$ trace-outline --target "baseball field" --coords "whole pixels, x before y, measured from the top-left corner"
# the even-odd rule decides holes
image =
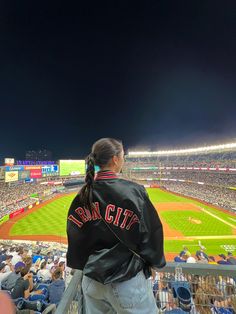
[[[190,251],[195,252],[199,247],[199,243],[207,248],[207,253],[215,255],[227,251],[236,251],[236,215],[228,213],[227,211],[221,210],[194,200],[183,197],[155,188],[147,188],[148,193],[152,202],[157,210],[164,227],[165,243],[165,252],[170,253],[177,253],[181,250],[183,246],[187,246]],[[75,194],[61,196],[37,206],[22,215],[15,218],[7,222],[0,226],[0,238],[20,239],[43,240],[50,240],[66,242],[66,218],[69,206]]]

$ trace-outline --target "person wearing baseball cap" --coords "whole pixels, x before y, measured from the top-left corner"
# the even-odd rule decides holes
[[[17,279],[21,277],[20,271],[25,267],[25,264],[23,262],[19,262],[15,264],[14,271],[9,274],[3,281],[2,279],[2,289],[5,290],[10,290],[14,287],[17,280]]]
[[[219,258],[220,256],[221,258],[218,262],[217,260],[217,264],[225,265],[229,265],[230,264],[227,260],[225,255],[223,254],[219,254]]]
[[[178,256],[175,256],[174,258],[174,262],[182,263],[186,263],[186,258],[187,258],[185,254],[185,251],[181,251]]]

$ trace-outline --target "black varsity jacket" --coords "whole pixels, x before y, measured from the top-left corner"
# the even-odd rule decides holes
[[[150,200],[144,187],[133,182],[118,178],[113,172],[106,171],[98,173],[93,186],[93,199],[96,209],[89,210],[80,205],[78,194],[71,204],[68,214],[67,227],[68,244],[67,259],[67,265],[72,268],[83,270],[84,274],[104,284],[112,282],[117,282],[127,280],[134,276],[142,269],[149,267],[153,267],[160,268],[165,266],[165,259],[163,251],[163,230],[161,222],[155,209]],[[101,218],[101,216],[122,241],[122,244],[115,236]],[[135,251],[140,257],[130,251]]]

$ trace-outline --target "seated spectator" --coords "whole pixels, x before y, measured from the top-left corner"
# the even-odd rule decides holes
[[[28,269],[28,273],[30,271],[32,264],[32,258],[29,256],[25,256],[27,257],[23,257],[23,263],[26,265],[24,266]]]
[[[51,274],[52,272],[52,275],[55,270],[59,265],[59,259],[56,257],[54,260],[53,265],[50,270]]]
[[[197,251],[196,253],[197,263],[204,264],[208,264],[208,256],[202,251]]]
[[[23,258],[24,251],[22,247],[21,247],[17,249],[16,248],[17,253],[15,256],[14,254],[12,260],[12,264],[14,267],[16,263],[17,264],[19,262],[23,262],[22,256]]]
[[[174,262],[183,263],[187,262],[186,261],[186,258],[185,251],[181,251],[178,256],[177,255],[174,259]]]
[[[186,263],[196,263],[196,259],[190,254],[188,254],[187,258]]]
[[[231,252],[228,252],[228,256],[227,260],[230,265],[236,265],[236,259]]]
[[[3,249],[1,252],[0,257],[0,263],[4,261],[5,261],[7,254],[6,255],[7,249]]]
[[[208,258],[209,262],[207,263],[217,265],[217,261],[216,263],[214,256],[208,256]]]
[[[32,263],[34,264],[38,259],[42,260],[43,258],[43,257],[41,254],[40,256],[41,250],[39,250],[35,253],[37,254],[33,256],[32,259]]]
[[[58,265],[58,266],[62,271],[62,277],[65,281],[65,262],[64,261],[60,261]]]
[[[227,260],[226,256],[223,254],[221,254],[218,256],[222,258],[217,262],[217,264],[226,265],[230,265],[230,264]]]
[[[7,277],[11,272],[12,271],[7,271],[7,273],[5,269],[6,265],[4,263],[0,263],[0,287],[2,282],[6,277],[7,279]]]
[[[35,275],[36,275],[40,268],[41,261],[39,258],[35,263],[35,264],[31,266],[30,271],[31,272]]]
[[[65,289],[65,282],[62,278],[62,270],[58,267],[57,267],[54,272],[52,276],[52,282],[49,286],[48,288],[49,292],[49,300],[50,302],[56,304],[57,306],[61,299]]]
[[[21,277],[17,279],[17,280],[14,287],[11,292],[11,295],[13,299],[16,299],[21,297],[27,299],[30,297],[30,292],[32,291],[33,287],[33,283],[32,274],[28,273],[28,269],[25,267],[20,270]],[[38,294],[42,294],[42,290],[37,290],[32,292],[33,295]]]
[[[53,259],[50,257],[49,259],[48,257],[46,268],[50,270],[51,272],[51,269],[54,265]]]
[[[2,288],[5,290],[10,290],[14,287],[17,280],[17,279],[21,277],[21,273],[20,275],[21,269],[22,269],[26,266],[25,265],[23,262],[18,262],[15,266],[15,271],[10,273],[3,281],[2,279]]]
[[[7,272],[14,271],[14,267],[13,267],[11,262],[13,257],[12,255],[6,255],[6,260],[2,262],[6,265],[5,270]]]
[[[50,281],[52,278],[52,276],[50,272],[46,267],[46,263],[45,261],[41,263],[40,269],[37,274],[38,277],[42,279],[42,281]]]
[[[184,245],[182,253],[183,251],[185,253],[185,255],[190,256],[191,254],[187,247],[185,246]]]
[[[52,257],[51,256],[51,252],[47,252],[46,256],[44,258],[47,263],[49,259],[50,261]]]

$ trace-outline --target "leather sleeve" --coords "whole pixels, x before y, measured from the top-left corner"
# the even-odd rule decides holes
[[[151,202],[145,189],[142,187],[143,204],[142,213],[140,224],[141,242],[139,246],[139,252],[141,256],[145,259],[149,266],[159,268],[164,267],[166,263],[164,253],[163,244],[164,240],[162,224],[158,215],[157,211]]]

